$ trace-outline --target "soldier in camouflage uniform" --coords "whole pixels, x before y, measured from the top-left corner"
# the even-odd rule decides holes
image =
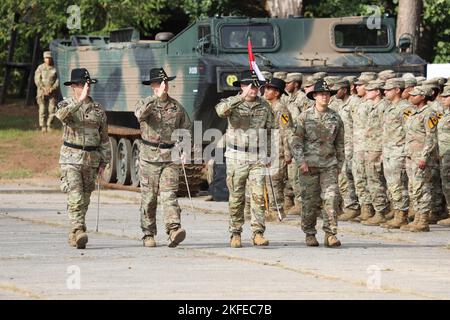
[[[154,237],[157,233],[156,218],[158,192],[159,193],[164,213],[164,220],[166,232],[169,237],[169,247],[175,247],[185,239],[186,233],[181,227],[180,214],[181,210],[177,200],[176,192],[178,191],[180,165],[173,162],[180,159],[180,151],[171,137],[176,129],[190,130],[191,122],[183,106],[177,101],[168,95],[168,82],[176,77],[168,77],[163,68],[152,68],[150,72],[149,79],[141,82],[145,85],[150,85],[155,94],[141,100],[136,104],[135,115],[140,124],[142,142],[140,148],[139,159],[140,163],[139,170],[142,197],[140,210],[141,218],[141,228],[144,234],[142,243],[146,247],[155,247],[156,243]]]
[[[374,216],[360,223],[366,225],[375,226],[388,221],[385,216],[388,211],[389,205],[383,170],[382,145],[383,129],[383,120],[384,112],[387,107],[387,102],[382,95],[382,88],[385,82],[378,79],[369,82],[365,88],[366,92],[367,124],[365,132],[365,141],[364,145],[365,157],[364,161],[367,180],[367,188],[369,192],[375,212]]]
[[[321,207],[323,203],[323,229],[325,233],[325,246],[336,247],[342,245],[336,236],[337,232],[338,188],[338,174],[344,160],[344,126],[338,113],[328,108],[330,96],[335,94],[335,91],[331,91],[325,81],[321,80],[316,83],[314,89],[307,94],[308,98],[315,99],[315,106],[302,113],[297,121],[290,139],[290,146],[301,175],[300,181],[302,204],[302,229],[306,235],[306,245],[311,246],[319,246],[315,235],[317,218],[321,212]]]
[[[329,108],[337,112],[340,116],[344,125],[345,160],[338,178],[340,194],[342,199],[343,213],[338,220],[347,221],[356,217],[360,214],[360,207],[356,193],[352,171],[353,142],[351,114],[349,102],[351,101],[350,90],[350,82],[344,79],[337,81],[331,89],[337,91],[334,101],[330,103]]]
[[[287,76],[287,72],[283,71],[277,71],[273,73],[273,78],[277,78],[283,80],[285,80]]]
[[[392,229],[398,229],[403,225],[407,224],[407,220],[409,204],[408,189],[408,181],[406,172],[404,146],[405,148],[405,131],[403,126],[404,112],[412,106],[408,101],[401,98],[403,90],[405,86],[405,80],[401,78],[394,78],[387,81],[383,88],[385,93],[386,98],[390,103],[384,112],[383,123],[383,159],[384,173],[391,198],[391,206],[394,217],[395,218],[380,226]]]
[[[39,124],[42,132],[51,131],[52,129],[52,125],[55,115],[56,104],[59,85],[59,78],[58,80],[56,69],[53,65],[52,57],[50,51],[45,51],[43,55],[44,57],[44,63],[38,66],[35,72],[34,79],[37,89],[37,95],[36,97],[39,108]],[[47,122],[46,120],[46,112],[48,112]]]
[[[415,78],[413,77],[406,77],[404,78],[405,84],[405,89],[403,90],[401,98],[405,100],[408,100],[410,96],[409,94],[414,88],[417,84],[417,82]]]
[[[388,80],[396,77],[395,72],[393,70],[389,69],[385,70],[384,70],[378,73],[377,78],[381,80],[386,82]]]
[[[273,145],[278,151],[273,150],[278,156],[272,164],[271,171],[272,182],[277,204],[276,203],[271,191],[270,180],[267,176],[266,181],[266,190],[269,190],[269,216],[272,218],[276,218],[278,213],[277,210],[277,205],[282,216],[285,216],[283,203],[287,202],[284,195],[287,191],[286,183],[288,178],[287,175],[287,167],[292,161],[292,157],[288,143],[288,131],[292,126],[291,116],[286,105],[281,100],[282,95],[288,96],[284,89],[285,89],[285,82],[281,79],[275,77],[266,83],[265,93],[264,97],[270,104],[275,120],[278,125],[279,129],[274,137]]]
[[[441,96],[442,102],[444,109],[444,113],[438,124],[437,130],[438,140],[439,154],[441,175],[442,181],[442,188],[445,196],[447,207],[447,212],[450,212],[450,87],[446,86]],[[444,226],[450,226],[450,218],[439,220],[438,224]]]
[[[105,167],[109,162],[111,157],[106,114],[101,106],[93,101],[89,94],[91,84],[96,83],[97,79],[91,79],[87,69],[72,69],[71,80],[64,83],[64,85],[73,87],[73,97],[65,99],[58,104],[56,116],[63,124],[63,144],[61,148],[59,162],[61,166],[61,190],[68,193],[67,209],[71,225],[71,230],[69,234],[69,244],[80,249],[84,249],[88,241],[86,231],[85,216],[89,206],[91,193],[95,188],[95,182],[97,174],[101,175]]]
[[[219,117],[228,119],[228,128],[226,132],[226,141],[227,145],[225,155],[227,163],[227,185],[230,193],[229,198],[230,225],[229,230],[231,234],[230,247],[235,248],[241,247],[241,234],[244,221],[245,189],[247,185],[250,191],[250,202],[252,237],[253,244],[259,246],[265,246],[269,244],[268,240],[264,238],[265,226],[264,199],[264,191],[266,168],[269,162],[266,151],[270,150],[269,136],[272,130],[277,127],[270,105],[264,100],[257,96],[260,84],[250,72],[243,72],[240,81],[236,81],[233,85],[241,88],[242,92],[238,95],[222,100],[215,108]]]
[[[405,141],[406,166],[409,182],[409,188],[410,204],[415,214],[414,221],[399,228],[402,230],[416,232],[429,231],[429,223],[428,219],[432,209],[432,168],[437,166],[437,141],[436,128],[438,120],[433,110],[427,104],[428,100],[432,97],[432,89],[426,86],[417,86],[410,93],[411,96],[409,100],[415,107],[411,109],[407,109],[404,113],[406,134]]]
[[[373,214],[372,200],[368,189],[367,188],[367,179],[365,169],[365,153],[364,149],[365,141],[365,132],[368,122],[368,110],[365,97],[366,93],[365,87],[369,81],[374,80],[376,75],[373,73],[362,73],[361,75],[355,83],[358,97],[353,96],[353,98],[349,103],[351,118],[351,126],[353,129],[353,146],[352,167],[352,171],[354,179],[356,192],[361,208],[361,214],[351,221],[359,222],[371,218]]]

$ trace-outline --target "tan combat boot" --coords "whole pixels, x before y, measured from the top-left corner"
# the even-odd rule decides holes
[[[178,228],[176,229],[174,229],[170,230],[169,237],[170,242],[168,246],[168,247],[173,248],[177,246],[184,240],[186,236],[186,232],[184,229]]]
[[[395,216],[395,214],[397,210],[393,209],[394,210],[390,210],[388,213],[384,214],[386,215],[384,216],[387,221],[388,221],[394,218]]]
[[[47,127],[41,127],[41,132],[47,132]]]
[[[240,233],[233,233],[231,237],[230,243],[230,247],[233,248],[242,248],[241,237]]]
[[[360,209],[356,209],[346,208],[344,209],[344,213],[340,216],[338,218],[339,221],[348,221],[357,217],[361,214],[361,213]]]
[[[428,221],[429,219],[429,214],[425,213],[421,213],[423,214],[418,214],[419,216],[418,222],[414,225],[410,227],[409,231],[412,232],[429,232],[430,230]]]
[[[293,206],[294,208],[294,203],[293,198],[288,196],[289,197],[285,197],[284,200],[283,208],[284,212],[286,212],[292,208]]]
[[[293,207],[289,209],[290,210],[286,212],[286,214],[291,215],[300,215],[302,210],[302,209],[301,205],[296,203]]]
[[[368,204],[366,204],[362,206],[361,210],[361,214],[355,218],[350,221],[360,222],[363,221],[370,219],[374,214],[374,211],[372,205]]]
[[[450,225],[450,218],[446,218],[448,219],[444,219],[437,222],[438,225],[443,226],[449,227]]]
[[[330,233],[325,233],[324,245],[327,247],[337,247],[341,246],[341,242],[338,240],[336,236]]]
[[[153,235],[145,235],[142,240],[143,240],[143,246],[146,247],[156,247],[156,243]]]
[[[264,238],[263,234],[258,232],[259,233],[255,233],[252,240],[253,244],[253,245],[258,246],[267,246],[269,245],[269,241],[268,240]]]
[[[82,230],[77,230],[75,234],[75,238],[76,248],[79,249],[85,249],[88,242],[88,237],[86,232]]]
[[[316,238],[314,234],[310,235],[306,235],[306,239],[305,241],[307,246],[310,246],[315,247],[319,246],[319,243]]]
[[[408,224],[407,217],[408,213],[404,211],[399,210],[395,210],[394,218],[390,220],[386,223],[381,224],[381,227],[391,229],[398,229],[402,227],[400,226],[406,225]]]
[[[387,222],[386,218],[385,218],[383,213],[379,212],[376,212],[374,216],[366,220],[361,221],[361,224],[369,226],[377,226],[383,223]]]
[[[414,220],[406,225],[401,226],[400,229],[400,230],[405,231],[410,231],[410,227],[411,228],[418,223],[419,219],[419,215],[420,214],[416,213],[414,215]],[[410,215],[410,213],[408,213],[408,218]]]
[[[76,239],[75,232],[77,231],[71,231],[69,234],[68,241],[69,245],[73,247],[76,247]]]

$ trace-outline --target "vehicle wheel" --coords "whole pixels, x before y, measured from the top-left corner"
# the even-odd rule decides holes
[[[139,154],[141,141],[137,138],[133,143],[132,147],[131,158],[131,185],[135,187],[138,187],[140,182],[139,179]]]
[[[107,183],[115,183],[117,178],[116,173],[117,152],[117,142],[115,138],[113,137],[109,137],[109,139],[111,150],[111,159],[109,164],[104,170],[101,179]]]
[[[130,170],[131,160],[132,148],[130,140],[122,137],[119,141],[117,148],[117,157],[116,166],[117,180],[117,184],[124,185],[129,185],[131,181],[131,168]]]

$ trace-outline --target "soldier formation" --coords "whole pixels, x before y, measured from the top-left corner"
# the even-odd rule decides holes
[[[429,224],[437,223],[444,226],[450,226],[448,215],[450,200],[450,83],[442,78],[427,80],[408,74],[399,77],[390,69],[378,73],[364,72],[358,77],[327,76],[323,71],[306,77],[299,73],[265,73],[266,81],[259,80],[248,70],[233,85],[240,88],[239,94],[223,100],[215,107],[218,116],[227,119],[228,126],[224,139],[229,203],[231,248],[242,247],[241,235],[244,224],[246,207],[251,218],[252,243],[256,246],[268,246],[270,241],[264,236],[266,218],[283,217],[287,214],[301,214],[301,226],[308,246],[319,246],[316,236],[317,217],[323,217],[324,246],[337,247],[342,244],[337,237],[338,220],[359,222],[365,225],[418,232],[429,231]],[[136,103],[135,114],[141,128],[140,163],[139,171],[142,195],[140,212],[144,247],[155,247],[157,198],[159,194],[164,213],[164,221],[170,247],[175,247],[185,239],[186,231],[181,228],[180,209],[176,196],[179,180],[180,161],[185,161],[185,157],[173,139],[173,132],[180,129],[191,130],[191,122],[182,105],[168,94],[168,82],[175,78],[167,75],[163,68],[150,69],[148,79],[141,84],[151,86],[154,94]],[[96,82],[86,69],[73,69],[70,81],[63,84],[72,87],[73,97],[58,103],[56,116],[65,126],[60,159],[63,191],[68,192],[68,211],[72,226],[68,244],[84,249],[87,242],[85,216],[96,178],[111,160],[105,111],[89,95],[90,86]],[[36,77],[42,97],[51,96],[58,81],[44,74],[45,65]]]

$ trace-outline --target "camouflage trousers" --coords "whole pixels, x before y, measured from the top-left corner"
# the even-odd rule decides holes
[[[241,233],[244,222],[244,215],[245,197],[246,185],[249,189],[250,199],[251,228],[253,233],[264,233],[265,229],[265,220],[264,189],[266,168],[259,164],[250,164],[245,161],[227,158],[227,184],[229,191],[229,208],[230,218],[229,231],[232,233]]]
[[[406,172],[405,161],[405,157],[398,157],[390,156],[383,154],[383,163],[384,173],[387,185],[388,190],[390,195],[391,204],[392,208],[396,210],[407,211],[409,207],[408,182],[408,177]]]
[[[367,181],[365,165],[365,159],[363,150],[362,151],[354,152],[352,160],[352,170],[355,186],[356,194],[358,198],[360,205],[367,205],[372,203],[371,197],[369,192],[367,188]]]
[[[141,229],[145,235],[157,235],[156,217],[157,205],[159,195],[164,214],[164,221],[167,235],[171,229],[176,229],[180,227],[181,223],[180,216],[181,210],[177,200],[176,192],[178,191],[179,177],[179,165],[169,162],[148,162],[140,160],[139,170],[141,190],[141,204],[140,208],[141,220]]]
[[[410,201],[410,208],[412,208],[415,213],[423,214],[431,212],[432,206],[432,176],[431,167],[427,166],[423,169],[420,169],[417,164],[418,160],[406,158],[406,169],[408,177],[408,186]]]
[[[444,156],[441,160],[441,170],[442,190],[444,194],[446,202],[447,208],[447,210],[450,214],[450,155],[448,156]]]
[[[385,213],[389,208],[389,200],[388,202],[386,183],[384,176],[383,167],[383,162],[381,158],[383,152],[374,152],[370,151],[365,153],[365,169],[367,180],[367,188],[369,191],[372,202],[371,202],[376,212]]]
[[[97,176],[98,168],[88,166],[65,164],[61,164],[61,184],[60,186],[62,191],[68,194],[67,205],[68,216],[70,220],[72,232],[79,230],[86,231],[85,217],[90,203],[90,197],[93,190],[95,190],[95,183]]]
[[[39,126],[42,127],[51,127],[52,124],[55,118],[56,105],[57,99],[56,101],[56,97],[50,96],[39,96],[37,97],[37,101],[39,108]]]
[[[293,191],[295,204],[300,204],[301,202],[300,196],[301,192],[300,193],[299,176],[299,167],[294,161],[288,165],[287,168],[288,179],[289,183],[292,188]]]
[[[338,184],[338,173],[336,167],[324,168],[310,168],[308,173],[304,174],[300,172],[300,185],[302,205],[301,224],[303,232],[309,235],[316,234],[316,228],[317,218],[321,212],[321,208],[323,205],[323,230],[328,233],[337,234],[337,216],[339,195]]]
[[[444,197],[443,193],[441,176],[441,172],[439,167],[433,167],[431,168],[432,174],[432,207],[431,211],[436,214],[441,215],[444,210]]]
[[[360,207],[356,193],[355,185],[352,172],[352,167],[351,169],[352,163],[346,160],[343,164],[341,171],[338,177],[338,183],[340,194],[343,204],[343,208],[353,209],[358,210]]]

